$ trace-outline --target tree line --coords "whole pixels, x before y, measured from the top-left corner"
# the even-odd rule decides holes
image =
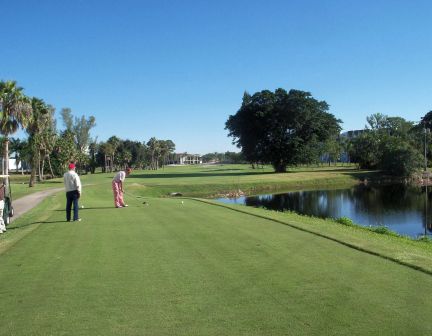
[[[94,116],[77,118],[73,116],[71,108],[61,108],[60,115],[64,126],[64,130],[58,130],[55,117],[55,108],[40,98],[25,95],[22,87],[19,87],[15,81],[0,81],[0,119],[1,149],[4,160],[4,174],[9,174],[9,153],[13,152],[17,163],[27,161],[30,165],[30,175],[29,186],[33,186],[38,179],[42,181],[47,174],[52,177],[61,176],[67,168],[69,162],[74,161],[80,172],[95,172],[97,168],[116,170],[129,166],[140,168],[157,169],[166,164],[169,156],[175,149],[175,144],[170,140],[159,140],[153,137],[147,142],[124,140],[112,135],[106,142],[98,142],[96,138],[91,137],[90,132],[96,125],[96,120]],[[11,137],[19,128],[23,129],[27,135],[27,139],[23,140]],[[110,157],[109,166],[105,160]]]
[[[247,163],[242,153],[233,152],[229,151],[223,152],[225,153],[216,152],[204,154],[202,157],[203,162],[206,163],[211,163],[232,164],[238,164]]]
[[[391,117],[378,113],[367,117],[367,126],[354,137],[345,137],[340,134],[342,121],[329,112],[329,105],[324,101],[317,100],[308,92],[297,90],[286,91],[280,88],[274,91],[265,90],[252,94],[244,93],[241,106],[237,112],[229,117],[225,125],[233,142],[241,151],[243,158],[253,166],[257,164],[271,164],[276,172],[284,172],[290,166],[306,164],[319,164],[325,161],[329,163],[342,161],[342,155],[345,154],[345,161],[357,163],[361,169],[379,169],[388,174],[400,176],[408,176],[424,168],[422,157],[424,146],[426,146],[427,159],[431,160],[430,130],[432,129],[432,111],[426,114],[420,122],[416,123],[397,117]]]

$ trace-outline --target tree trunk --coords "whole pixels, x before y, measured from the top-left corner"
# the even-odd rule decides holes
[[[33,187],[35,185],[36,179],[36,175],[38,164],[38,157],[37,152],[32,158],[31,167],[31,171],[29,183],[29,187]]]
[[[45,155],[42,157],[44,157],[42,161],[41,174],[41,180],[45,179],[44,178],[44,173],[45,159]]]
[[[16,171],[17,175],[19,171],[18,164],[18,158],[17,151],[15,151],[15,161]]]
[[[50,157],[48,154],[48,163],[51,175],[51,178],[54,178],[54,175],[50,159]]]
[[[38,180],[39,182],[42,181],[43,178],[41,174],[41,160],[39,160],[38,165]]]
[[[8,135],[5,135],[4,142],[4,156],[5,160],[4,167],[4,175],[8,175],[9,165],[9,140]]]
[[[273,165],[275,172],[279,173],[283,173],[286,172],[286,164],[285,164],[281,162],[276,162],[278,163],[273,163]]]

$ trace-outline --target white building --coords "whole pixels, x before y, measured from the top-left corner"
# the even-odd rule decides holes
[[[173,153],[175,154],[170,154],[169,159],[169,164],[188,165],[198,164],[202,164],[202,159],[201,155],[197,154],[179,153]]]

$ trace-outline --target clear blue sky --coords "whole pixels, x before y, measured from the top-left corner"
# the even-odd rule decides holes
[[[91,134],[102,141],[115,134],[123,139],[146,141],[151,137],[174,140],[178,150],[202,154],[215,151],[236,150],[224,129],[226,118],[238,110],[244,90],[253,93],[264,89],[291,88],[309,91],[318,99],[327,101],[333,114],[344,121],[343,130],[364,128],[367,115],[378,112],[417,121],[432,108],[432,0],[301,1],[205,0],[154,1],[64,0],[0,0],[1,35],[0,42],[0,80],[17,80],[27,95],[39,97],[58,108],[70,107],[75,116],[96,116],[97,126]]]

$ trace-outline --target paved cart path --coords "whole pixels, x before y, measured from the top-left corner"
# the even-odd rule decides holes
[[[50,189],[37,192],[25,196],[13,201],[14,213],[14,217],[11,218],[11,222],[12,221],[18,218],[26,212],[33,208],[41,202],[47,197],[60,191],[64,190],[64,188],[53,188],[55,189]]]

